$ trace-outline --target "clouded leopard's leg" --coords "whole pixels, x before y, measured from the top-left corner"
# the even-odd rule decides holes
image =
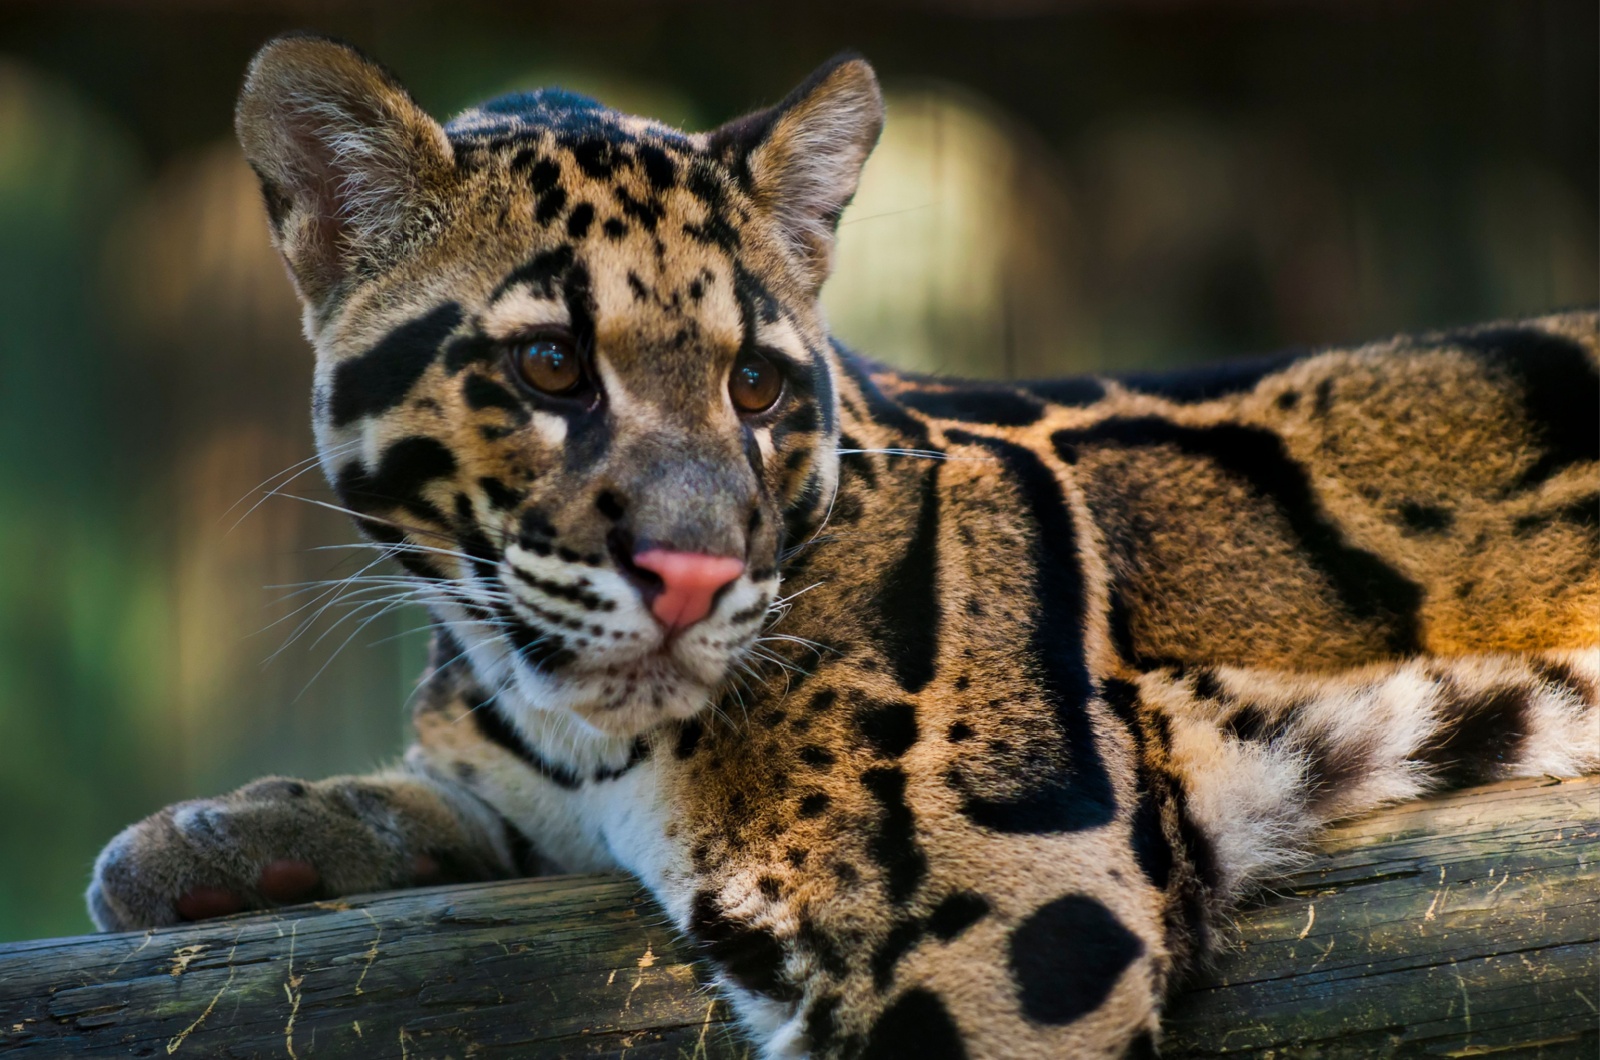
[[[1419,658],[1323,676],[1233,668],[1152,671],[1137,679],[1139,705],[1163,720],[1168,769],[1182,779],[1190,813],[1212,843],[1220,898],[1226,900],[1296,863],[1313,831],[1329,821],[1437,788],[1522,776],[1571,776],[1600,769],[1600,649],[1533,654]]]
[[[339,777],[312,783],[276,777],[258,780],[222,797],[174,804],[124,830],[108,844],[97,859],[87,897],[91,915],[101,930],[129,930],[318,898],[436,883],[502,878],[523,874],[526,851],[517,850],[516,836],[493,810],[462,788],[425,772],[412,758],[406,765],[368,775]]]

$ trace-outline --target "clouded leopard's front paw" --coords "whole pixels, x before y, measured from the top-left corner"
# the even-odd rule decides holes
[[[102,930],[132,930],[347,894],[446,882],[499,878],[510,874],[503,844],[467,815],[453,811],[435,785],[409,776],[376,776],[309,783],[281,778],[262,779],[219,798],[176,803],[125,829],[106,846],[97,859],[87,898],[91,916]]]

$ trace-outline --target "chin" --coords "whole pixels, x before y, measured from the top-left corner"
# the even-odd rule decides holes
[[[636,738],[664,724],[688,720],[709,708],[730,667],[726,654],[714,661],[701,652],[683,650],[684,644],[629,660],[590,669],[574,668],[558,674],[530,673],[519,675],[518,683],[529,701],[542,709],[564,711],[598,735],[615,738]]]
[[[686,720],[699,714],[710,706],[715,687],[689,682],[679,682],[668,685],[637,689],[614,699],[598,703],[579,713],[580,719],[598,732],[612,737],[630,737],[642,735],[665,723]]]

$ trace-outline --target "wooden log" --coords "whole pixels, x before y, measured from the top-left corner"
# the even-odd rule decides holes
[[[1597,1057],[1600,1049],[1600,776],[1573,780],[1515,781],[1394,807],[1331,829],[1316,860],[1275,888],[1276,896],[1241,913],[1232,947],[1168,1008],[1166,1055],[1249,1057],[1264,1060],[1388,1056]]]
[[[0,946],[0,1053],[25,1057],[550,1057],[595,1056],[726,1058],[751,1056],[664,917],[637,885],[616,877],[565,877],[376,895],[140,933],[44,940]],[[1568,781],[1518,781],[1397,807],[1333,829],[1316,859],[1238,917],[1230,948],[1170,1007],[1164,1057],[1351,1058],[1383,1055],[1593,1057],[1600,1045],[1600,777]]]

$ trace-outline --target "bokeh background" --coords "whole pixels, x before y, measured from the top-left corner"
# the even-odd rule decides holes
[[[748,2],[277,3],[219,2],[0,5],[0,940],[88,931],[81,894],[96,849],[121,826],[172,800],[216,792],[269,772],[315,776],[366,768],[397,754],[423,643],[418,612],[378,614],[330,612],[296,640],[290,586],[353,569],[332,545],[353,539],[340,517],[260,488],[311,454],[306,408],[311,365],[288,284],[268,245],[255,190],[230,135],[231,105],[246,59],[273,32],[310,27],[351,39],[385,61],[438,116],[509,88],[556,83],[696,128],[777,98],[831,52],[855,46],[877,63],[889,96],[889,127],[842,228],[838,272],[825,297],[838,333],[867,352],[908,367],[993,377],[1147,368],[1298,345],[1338,343],[1591,302],[1597,297],[1599,15],[1594,0],[1193,2],[887,0]],[[327,497],[313,470],[285,492]]]

